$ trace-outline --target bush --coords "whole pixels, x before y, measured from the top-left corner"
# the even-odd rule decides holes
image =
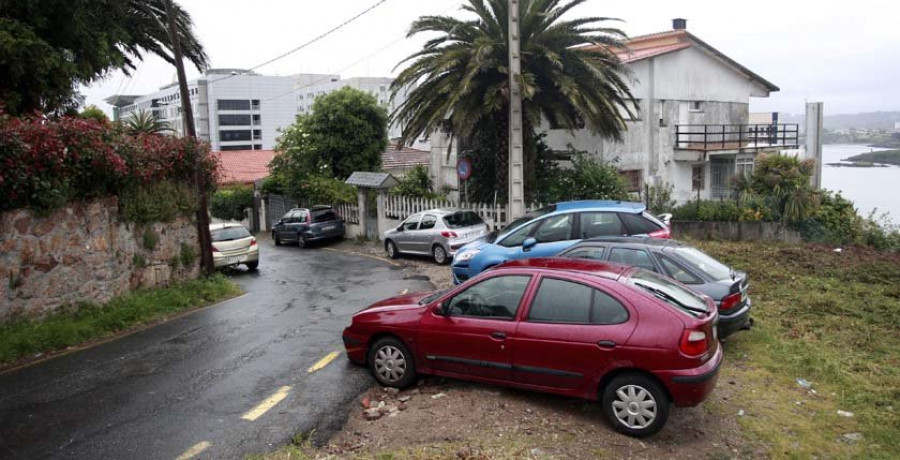
[[[131,137],[114,125],[72,117],[50,120],[39,118],[13,118],[0,113],[0,194],[4,199],[0,204],[0,209],[30,208],[39,211],[48,211],[62,206],[67,202],[111,195],[122,195],[142,187],[152,186],[162,182],[193,183],[195,166],[199,167],[201,182],[209,188],[215,187],[219,162],[210,153],[208,144],[193,139],[154,135]]]
[[[210,211],[213,216],[220,219],[229,220],[240,221],[245,218],[245,209],[253,207],[254,192],[252,188],[247,186],[233,186],[218,190],[212,196],[210,202]]]
[[[423,198],[428,199],[442,199],[446,198],[439,193],[435,193],[432,180],[428,168],[422,165],[417,165],[399,179],[399,185],[390,190],[391,194]]]
[[[181,243],[180,254],[179,256],[182,267],[188,268],[192,267],[197,257],[197,253],[196,249],[192,245],[185,243]]]
[[[613,163],[603,162],[598,161],[586,155],[580,154],[573,157],[573,167],[569,169],[556,168],[551,170],[546,168],[542,170],[537,180],[539,191],[534,197],[535,201],[546,203],[563,201],[596,199],[627,200],[628,194],[625,189],[625,183],[619,171]]]
[[[157,222],[171,222],[180,216],[185,217],[192,215],[197,209],[197,203],[193,188],[186,185],[165,181],[160,183],[143,185],[127,188],[119,193],[119,214],[124,221],[142,224]]]

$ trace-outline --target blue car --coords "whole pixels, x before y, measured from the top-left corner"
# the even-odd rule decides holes
[[[574,201],[559,203],[536,210],[512,222],[495,235],[463,246],[455,255],[451,266],[454,284],[459,284],[494,266],[510,260],[537,257],[550,257],[583,239],[604,236],[619,236],[642,235],[659,238],[671,238],[667,224],[647,213],[645,204],[619,201]]]

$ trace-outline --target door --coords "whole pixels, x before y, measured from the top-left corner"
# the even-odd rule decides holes
[[[411,232],[414,236],[413,243],[416,251],[422,253],[429,253],[430,255],[432,238],[437,219],[435,215],[429,214],[425,214],[420,221],[418,229]]]
[[[421,219],[421,214],[415,214],[406,219],[399,227],[403,230],[396,233],[394,238],[399,250],[403,252],[416,252],[415,247],[415,235],[414,233],[418,228],[419,223]]]
[[[423,316],[419,330],[419,346],[420,360],[432,369],[461,375],[508,381],[512,379],[510,342],[516,330],[516,315],[531,277],[530,275],[501,275],[487,278],[469,287],[443,302],[443,315],[428,310]]]
[[[581,388],[598,380],[607,365],[615,359],[616,352],[627,341],[637,321],[620,299],[609,291],[583,281],[574,281],[545,276],[541,279],[536,293],[512,340],[514,379],[519,383],[548,387],[568,389]]]
[[[731,180],[735,173],[734,158],[713,158],[710,163],[711,171],[711,199],[726,198],[731,197],[732,191]]]
[[[584,239],[605,236],[622,236],[628,234],[627,230],[623,224],[618,214],[614,212],[582,212],[579,217],[579,230],[576,232],[579,238]]]
[[[510,255],[511,259],[542,257],[548,257],[553,256],[573,243],[572,232],[576,214],[568,213],[551,216],[524,226],[506,238],[500,244],[514,249]],[[522,243],[528,238],[533,238],[538,242],[528,250],[523,250]]]
[[[275,230],[279,237],[283,241],[287,240],[289,241],[293,239],[296,235],[289,232],[289,228],[293,217],[296,213],[296,211],[288,211],[282,218],[280,224],[275,225]]]

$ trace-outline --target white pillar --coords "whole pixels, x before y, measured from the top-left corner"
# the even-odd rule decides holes
[[[814,173],[812,179],[812,186],[821,190],[822,162],[823,107],[823,102],[806,103],[806,141],[805,146],[806,154],[806,158],[814,159],[816,163]]]
[[[524,167],[522,113],[522,97],[519,79],[521,78],[521,65],[519,28],[519,0],[509,0],[508,7],[509,62],[510,100],[509,133],[509,191],[508,222],[525,215],[524,182]]]

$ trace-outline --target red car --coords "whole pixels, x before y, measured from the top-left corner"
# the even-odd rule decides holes
[[[414,384],[417,374],[437,375],[601,401],[605,415],[617,430],[635,437],[652,436],[665,425],[670,406],[697,406],[714,388],[723,354],[714,330],[718,315],[712,299],[694,293],[676,282],[643,269],[593,261],[570,259],[523,259],[503,264],[449,291],[403,295],[378,302],[355,314],[342,336],[350,360],[367,365],[381,385],[402,388]]]

